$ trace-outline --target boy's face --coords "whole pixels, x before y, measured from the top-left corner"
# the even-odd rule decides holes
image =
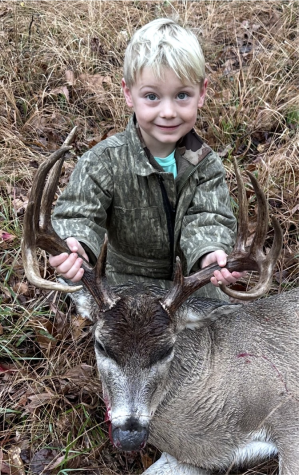
[[[122,86],[126,100],[128,106],[134,110],[145,143],[153,156],[162,157],[168,156],[174,149],[177,141],[186,134],[194,127],[197,116],[197,109],[203,106],[205,96],[207,87],[207,79],[201,89],[200,84],[195,84],[187,82],[182,82],[170,68],[165,68],[164,71],[163,79],[158,79],[150,68],[145,67],[137,78],[136,82],[130,89],[122,79]]]

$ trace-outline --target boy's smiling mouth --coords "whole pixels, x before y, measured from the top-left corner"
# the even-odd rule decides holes
[[[169,126],[166,125],[154,124],[161,129],[172,130],[177,128],[182,124],[180,124]]]

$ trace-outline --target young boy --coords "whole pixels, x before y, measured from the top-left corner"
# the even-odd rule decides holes
[[[203,107],[207,86],[203,53],[195,35],[171,20],[162,18],[153,21],[143,27],[134,34],[126,50],[122,86],[127,104],[134,112],[125,131],[102,141],[82,156],[73,172],[69,184],[57,202],[53,217],[53,226],[61,237],[66,240],[72,253],[50,257],[50,264],[64,277],[76,283],[81,279],[84,271],[81,267],[82,261],[78,254],[93,262],[99,254],[106,232],[109,240],[106,272],[109,283],[120,284],[128,281],[143,282],[154,282],[166,287],[171,286],[174,260],[177,255],[181,258],[184,274],[189,274],[216,261],[223,270],[215,272],[210,284],[198,291],[198,295],[221,299],[226,298],[218,287],[219,280],[226,284],[235,282],[242,274],[236,272],[230,273],[226,268],[226,258],[234,243],[236,231],[236,221],[231,210],[228,190],[225,181],[225,173],[220,159],[193,130],[197,116],[197,109]]]

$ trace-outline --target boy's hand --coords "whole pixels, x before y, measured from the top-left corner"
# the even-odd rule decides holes
[[[80,281],[85,271],[81,267],[83,262],[82,258],[78,257],[78,253],[88,261],[89,261],[88,256],[80,243],[73,237],[70,237],[65,240],[69,248],[72,252],[71,254],[65,253],[55,256],[49,255],[49,261],[50,265],[55,268],[56,272],[60,274],[64,278],[68,279],[75,283],[76,282]]]
[[[236,282],[237,280],[246,275],[247,271],[241,272],[235,271],[231,273],[225,267],[227,260],[227,254],[222,250],[219,250],[206,254],[201,261],[201,269],[204,268],[213,263],[217,263],[217,264],[224,269],[214,272],[214,276],[211,278],[211,282],[214,286],[219,287],[219,282],[222,282],[225,286]]]

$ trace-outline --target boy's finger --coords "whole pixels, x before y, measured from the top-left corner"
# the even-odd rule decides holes
[[[238,271],[233,271],[232,274],[236,279],[238,279],[242,277],[245,277],[247,275],[247,271],[237,272]]]
[[[217,262],[217,264],[221,267],[225,266],[227,262],[227,254],[222,250],[217,250],[215,253],[216,258]]]
[[[71,280],[72,282],[76,282],[81,279],[84,272],[84,271],[81,267],[79,259],[78,259],[70,269],[69,271],[63,274],[60,274],[65,278]],[[82,259],[81,262],[82,264]]]
[[[80,243],[75,238],[71,237],[66,239],[67,244],[69,248],[72,252],[77,253],[82,256],[82,257],[88,261],[89,261],[89,259],[84,249]]]
[[[219,287],[221,283],[226,286],[230,284],[232,284],[223,278],[223,277],[219,279],[215,278],[217,277],[212,277],[211,280],[211,282],[214,286]]]
[[[78,257],[77,253],[71,253],[65,261],[58,266],[56,267],[56,271],[60,274],[65,275],[63,276],[69,279],[70,279],[76,274],[74,273],[67,276],[66,274],[70,271],[75,264],[76,263],[77,272],[78,271],[82,264],[82,259]]]
[[[84,273],[83,267],[78,269],[78,267],[74,266],[66,273],[59,273],[58,275],[65,279],[67,279],[75,283],[81,280]]]
[[[74,237],[70,237],[65,240],[68,246],[71,251],[76,252],[79,250],[80,244],[77,240],[78,239],[72,238]]]
[[[241,277],[242,273],[236,272],[231,273],[225,268],[222,269],[222,270],[214,272],[214,276],[211,280],[211,281],[215,286],[219,286],[220,282],[225,285],[233,284]]]
[[[227,284],[231,284],[229,283],[235,282],[235,279],[231,274],[226,268],[223,268],[222,271],[216,271],[214,272],[214,276],[217,280],[218,282],[221,281],[226,285]]]
[[[69,256],[68,253],[61,253],[61,254],[54,256],[50,255],[49,258],[49,262],[52,267],[56,267],[62,264],[68,257]]]
[[[74,277],[70,280],[75,283],[81,280],[83,276],[84,272],[83,268],[80,268],[77,273]]]

